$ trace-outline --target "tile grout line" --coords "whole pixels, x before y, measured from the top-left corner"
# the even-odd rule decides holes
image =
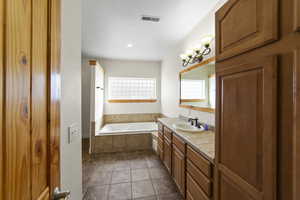
[[[150,172],[150,168],[147,168],[148,170],[150,182],[151,182],[153,190],[154,190],[154,194],[157,200],[159,199],[159,197],[156,190],[154,186],[153,180]]]
[[[132,178],[132,170],[130,167],[130,177],[131,191],[131,199],[133,199],[133,191]]]
[[[113,171],[111,172],[110,183],[109,185],[108,188],[109,186],[108,191],[106,195],[106,199],[109,200],[110,190],[111,192],[111,185],[112,181]]]

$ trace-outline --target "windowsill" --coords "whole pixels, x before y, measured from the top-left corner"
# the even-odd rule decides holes
[[[203,102],[206,100],[204,99],[180,99],[181,104],[182,103],[187,102]]]
[[[153,103],[157,102],[157,99],[111,99],[113,100],[108,100],[109,103]]]

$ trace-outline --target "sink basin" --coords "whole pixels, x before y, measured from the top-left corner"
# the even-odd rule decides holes
[[[173,124],[173,126],[175,129],[187,132],[191,132],[196,133],[203,132],[204,130],[204,128],[203,127],[199,128],[189,125],[191,124],[185,123],[175,123],[177,124]]]

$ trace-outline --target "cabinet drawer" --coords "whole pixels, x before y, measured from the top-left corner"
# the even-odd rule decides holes
[[[163,132],[163,127],[162,123],[158,122],[158,130],[162,132]]]
[[[207,177],[212,178],[212,164],[202,156],[194,150],[189,146],[187,148],[187,157],[194,165],[200,169],[202,173],[204,173]]]
[[[193,178],[201,188],[206,194],[209,198],[212,194],[212,182],[196,167],[191,161],[187,160],[187,171]]]
[[[172,132],[169,128],[165,127],[164,128],[164,137],[168,139],[170,142],[172,139]]]
[[[179,138],[179,137],[174,134],[173,135],[173,140],[172,141],[175,146],[183,153],[185,153],[185,145],[184,141]]]
[[[206,196],[204,192],[203,192],[199,186],[193,179],[189,173],[187,173],[187,199],[196,200],[209,200],[209,197]]]
[[[158,137],[162,139],[163,139],[163,132],[159,131],[158,132]]]

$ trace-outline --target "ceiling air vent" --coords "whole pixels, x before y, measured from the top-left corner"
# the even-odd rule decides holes
[[[151,16],[143,15],[141,19],[144,21],[157,22],[161,21],[160,20],[160,18],[159,17]]]

